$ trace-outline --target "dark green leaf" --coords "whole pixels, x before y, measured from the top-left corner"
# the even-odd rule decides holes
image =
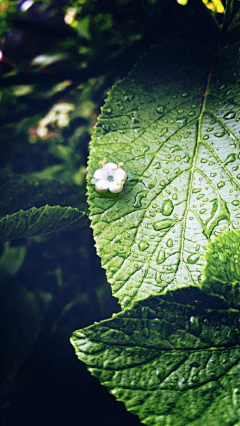
[[[3,217],[0,221],[0,239],[3,241],[9,241],[18,238],[24,238],[42,234],[48,234],[57,231],[68,230],[80,227],[86,224],[86,213],[81,211],[76,208],[69,207],[53,206],[46,205],[38,209],[34,207],[26,211],[22,210],[14,214]]]
[[[208,296],[195,287],[186,288],[169,291],[165,295],[152,297],[140,302],[107,320],[74,333],[71,341],[80,360],[86,363],[91,373],[99,379],[119,401],[123,401],[128,410],[137,415],[143,423],[152,426],[218,426],[238,426],[240,415],[240,335],[239,329],[240,315],[238,310],[229,308],[229,304],[216,297]]]

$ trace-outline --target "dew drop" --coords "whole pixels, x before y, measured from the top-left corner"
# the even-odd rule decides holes
[[[165,200],[164,199],[162,206],[162,214],[165,216],[170,216],[174,208],[172,201],[169,199]]]
[[[178,162],[181,161],[181,157],[182,156],[178,155],[173,159]]]
[[[224,114],[223,118],[226,119],[226,120],[235,118],[236,114],[234,112],[228,111],[228,112]]]
[[[140,243],[138,245],[140,251],[145,251],[149,246],[149,244],[145,241],[140,241]]]
[[[142,199],[146,197],[148,193],[148,191],[142,191],[140,192],[136,195],[135,200],[133,206],[134,208],[138,208],[142,207]]]
[[[124,98],[125,101],[130,102],[132,101],[135,95],[133,94],[127,94],[129,95],[125,95]]]
[[[156,107],[156,111],[160,114],[162,114],[164,112],[165,108],[165,106],[161,105],[160,105]]]
[[[156,282],[160,284],[162,282],[161,275],[161,274],[158,270],[155,275]]]
[[[176,120],[176,122],[182,125],[185,125],[186,124],[188,120],[187,117],[182,117],[184,118],[180,118]]]
[[[239,200],[233,200],[232,203],[232,205],[237,206],[240,204]]]
[[[217,132],[213,134],[217,137],[220,138],[224,136],[226,132],[224,131],[220,132]]]
[[[160,250],[157,257],[156,262],[158,264],[162,264],[164,262],[166,258],[165,254],[165,250],[163,249],[164,250]]]
[[[159,380],[162,380],[163,374],[162,370],[159,368],[157,368],[156,371],[156,375]]]
[[[182,150],[182,149],[179,145],[175,145],[170,149],[172,153],[176,152],[177,151]]]
[[[166,229],[172,226],[173,222],[172,220],[168,219],[166,220],[158,221],[153,224],[153,226],[154,230],[158,231],[164,229]]]
[[[165,128],[162,128],[159,134],[159,136],[163,136],[167,133],[168,129],[168,127],[163,127]]]
[[[217,183],[217,187],[220,189],[225,186],[225,182],[223,181],[221,181]]]
[[[189,327],[192,332],[200,333],[199,332],[201,331],[201,327],[200,325],[198,316],[191,316],[189,320]]]
[[[208,140],[209,139],[209,135],[204,135],[203,138],[203,140]]]
[[[170,170],[169,172],[169,169],[163,169],[163,171],[165,174],[169,174]]]
[[[189,93],[185,92],[183,92],[181,96],[184,98],[185,98],[189,97]]]
[[[117,252],[118,256],[124,258],[124,259],[128,257],[129,255],[130,250],[126,248],[123,246],[119,248],[118,247]]]
[[[188,264],[196,264],[200,257],[198,254],[192,254],[188,256],[187,261]]]
[[[224,162],[225,164],[226,165],[235,161],[236,161],[236,154],[232,153],[233,154],[229,154]]]
[[[167,247],[169,247],[169,248],[173,247],[173,241],[170,237],[170,239],[168,239],[167,243]]]

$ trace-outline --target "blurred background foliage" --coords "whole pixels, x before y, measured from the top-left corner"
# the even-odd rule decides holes
[[[0,219],[23,210],[50,205],[70,206],[87,212],[85,180],[89,140],[107,92],[118,79],[124,77],[149,46],[171,37],[189,38],[211,46],[239,40],[239,2],[229,0],[224,3],[227,13],[215,13],[200,0],[190,0],[185,8],[175,0],[0,0],[0,97],[2,106],[0,112]],[[0,417],[3,426],[21,424],[30,425],[77,424],[132,425],[139,425],[139,420],[129,413],[93,378],[77,360],[69,343],[69,338],[73,330],[81,328],[107,317],[120,309],[111,292],[95,252],[91,229],[86,221],[81,228],[64,232],[16,239],[0,244],[0,295],[1,361],[0,376],[2,385]]]

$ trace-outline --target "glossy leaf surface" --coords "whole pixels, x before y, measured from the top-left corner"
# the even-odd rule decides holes
[[[131,309],[127,309],[107,320],[74,333],[71,341],[79,359],[86,363],[91,373],[99,379],[117,399],[125,403],[127,409],[138,416],[143,423],[152,426],[213,426],[221,424],[223,426],[237,426],[240,416],[240,338],[239,327],[240,315],[239,310],[229,308],[229,304],[217,297],[208,296],[195,286],[171,291],[164,295],[152,297],[136,303]]]
[[[89,183],[89,200],[96,245],[114,294],[125,307],[132,301],[136,301],[172,288],[191,284],[199,285],[204,264],[203,258],[209,238],[231,228],[240,228],[239,199],[239,129],[240,99],[237,84],[239,77],[239,44],[224,49],[213,58],[198,46],[179,43],[171,43],[155,47],[146,54],[128,77],[113,88],[104,106],[92,140],[88,173]],[[103,156],[114,163],[123,162],[128,178],[121,194],[97,193],[90,181]]]

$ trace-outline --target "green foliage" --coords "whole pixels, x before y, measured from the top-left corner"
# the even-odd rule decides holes
[[[231,227],[240,227],[239,214],[239,150],[238,131],[240,110],[239,93],[236,89],[239,76],[239,43],[224,49],[213,58],[206,59],[206,51],[202,52],[200,46],[178,42],[170,42],[150,50],[128,76],[113,88],[103,108],[91,144],[88,187],[91,218],[98,251],[115,295],[124,307],[132,301],[143,299],[150,295],[158,294],[164,290],[190,284],[199,285],[206,247],[211,236],[215,236]],[[90,182],[95,170],[99,167],[98,162],[104,157],[115,163],[123,161],[128,177],[121,194],[98,194]]]
[[[143,423],[152,426],[163,426],[167,424],[179,426],[191,425],[198,426],[203,424],[212,425],[220,423],[225,426],[235,425],[240,415],[239,393],[240,375],[238,362],[240,358],[239,343],[239,312],[229,311],[229,305],[222,303],[219,299],[208,297],[196,288],[189,287],[185,289],[172,291],[162,296],[156,296],[135,304],[133,308],[124,311],[111,319],[74,333],[72,341],[79,359],[85,362],[92,374],[100,380],[118,400],[124,402],[128,410],[138,415]]]
[[[239,284],[240,286],[240,231],[236,230],[228,232],[222,234],[210,243],[205,257],[206,259],[206,265],[203,273],[204,277],[202,285],[204,291],[222,296],[224,300],[230,302],[232,307],[239,309],[240,303]]]
[[[85,214],[76,208],[69,207],[53,206],[46,205],[38,209],[34,207],[26,211],[22,210],[14,214],[5,216],[4,218],[0,219],[0,235],[2,241],[9,241],[18,238],[25,238],[40,234],[50,234],[48,233],[64,230],[69,230],[83,225],[86,223],[82,218],[86,218]]]
[[[200,426],[204,424],[208,426],[219,424],[225,426],[236,425],[240,416],[240,396],[239,392],[240,378],[240,341],[239,326],[240,316],[238,303],[235,309],[231,309],[233,290],[239,296],[239,282],[229,283],[228,269],[220,271],[221,284],[234,287],[230,293],[224,292],[225,300],[221,300],[222,290],[220,286],[211,289],[212,277],[209,272],[213,270],[216,260],[214,254],[218,254],[221,263],[226,266],[226,261],[221,260],[222,247],[231,246],[237,234],[233,231],[216,238],[214,242],[210,244],[207,259],[205,283],[203,287],[205,291],[214,291],[216,295],[211,297],[199,289],[191,286],[170,291],[163,295],[152,297],[140,302],[107,320],[74,333],[71,340],[79,359],[86,363],[91,373],[99,379],[117,399],[125,403],[128,410],[138,415],[141,421],[150,426],[163,426],[167,424],[174,426]],[[231,261],[233,271],[239,267],[236,255]]]
[[[1,20],[1,71],[0,154],[0,227],[2,242],[0,246],[0,314],[3,369],[0,374],[3,384],[1,419],[7,424],[9,412],[13,425],[20,419],[27,426],[40,407],[43,423],[62,423],[65,414],[70,425],[86,420],[91,426],[103,407],[104,424],[139,424],[139,420],[128,413],[104,392],[102,397],[95,381],[93,397],[92,379],[81,364],[79,387],[77,367],[67,338],[75,328],[83,328],[73,334],[72,342],[79,357],[96,377],[132,412],[148,425],[205,426],[237,426],[239,421],[239,230],[239,147],[238,143],[239,107],[239,45],[238,28],[239,14],[237,0],[224,1],[224,14],[220,0],[191,0],[185,8],[173,0],[88,0],[15,2],[5,0],[0,4]],[[124,162],[128,177],[121,194],[97,193],[90,181],[104,156],[110,161]],[[108,320],[96,323],[120,310],[96,258],[90,229],[86,226],[85,175],[89,140],[106,92],[120,79],[111,91],[98,122],[91,147],[88,177],[88,189],[92,222],[98,251],[115,295],[126,309]],[[76,396],[85,402],[79,410],[71,410]],[[129,75],[122,80],[144,52],[147,52]],[[118,415],[118,407],[124,413],[123,422]],[[224,47],[215,56],[216,46]]]

